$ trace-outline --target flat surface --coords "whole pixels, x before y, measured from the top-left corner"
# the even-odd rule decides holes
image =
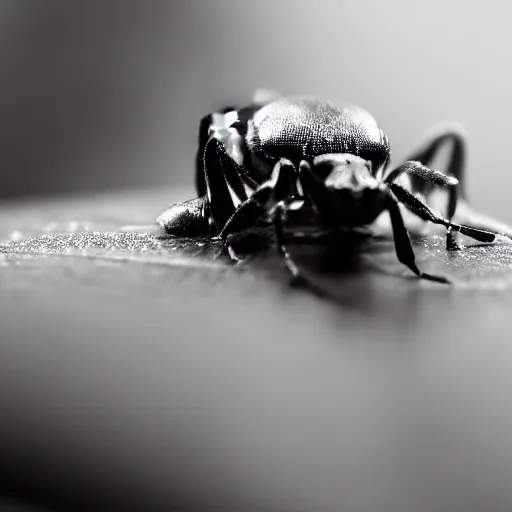
[[[292,248],[299,263],[333,294],[329,301],[290,287],[280,263],[271,253],[237,267],[200,256],[216,248],[166,240],[120,230],[121,226],[150,224],[169,202],[186,199],[190,193],[177,191],[172,198],[156,192],[64,202],[6,205],[0,212],[0,237],[11,242],[0,245],[0,319],[1,323],[0,400],[2,411],[0,482],[9,495],[25,495],[67,510],[103,510],[129,503],[132,510],[168,510],[178,502],[184,510],[325,511],[509,511],[512,505],[512,349],[509,322],[512,299],[512,245],[505,241],[446,254],[441,236],[419,237],[414,246],[422,269],[452,278],[452,287],[419,281],[395,260],[391,240],[370,241],[336,270],[331,252],[313,246]]]

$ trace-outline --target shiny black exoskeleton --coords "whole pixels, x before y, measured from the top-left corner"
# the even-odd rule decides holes
[[[445,278],[422,273],[416,265],[414,254],[399,206],[399,202],[423,220],[447,227],[447,249],[459,249],[452,232],[460,232],[482,242],[492,242],[497,234],[489,230],[460,225],[451,221],[456,209],[464,161],[464,140],[459,132],[449,127],[437,132],[402,165],[389,170],[390,150],[388,139],[370,114],[358,107],[341,105],[310,97],[277,97],[271,101],[256,102],[244,109],[229,108],[201,119],[196,170],[197,198],[174,206],[162,214],[156,222],[169,234],[188,237],[211,235],[229,241],[229,236],[268,222],[274,226],[279,249],[293,277],[301,277],[287,250],[283,229],[288,210],[301,211],[304,225],[321,229],[349,229],[370,224],[384,211],[389,211],[398,259],[420,277],[446,283]],[[447,187],[449,196],[446,218],[436,215],[414,192],[428,195],[435,186]],[[430,169],[429,164],[445,141],[452,141],[452,152],[446,174]],[[412,191],[395,182],[400,175],[409,175]]]

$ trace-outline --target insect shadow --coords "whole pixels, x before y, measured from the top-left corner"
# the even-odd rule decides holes
[[[396,258],[394,244],[391,237],[377,236],[367,232],[350,231],[326,233],[322,235],[315,233],[299,233],[292,231],[288,234],[287,241],[290,254],[304,279],[294,280],[291,288],[288,274],[282,272],[282,262],[274,247],[277,243],[272,229],[254,229],[233,238],[229,242],[232,253],[228,256],[220,251],[218,257],[224,258],[227,264],[237,258],[236,267],[258,273],[268,279],[270,286],[275,286],[276,282],[281,284],[285,293],[290,294],[305,291],[331,303],[360,311],[377,310],[384,311],[391,307],[399,307],[401,311],[407,311],[412,308],[415,301],[412,297],[418,290],[415,275],[408,276]],[[412,236],[412,240],[419,243],[421,254],[421,237]],[[396,280],[401,276],[405,278]]]

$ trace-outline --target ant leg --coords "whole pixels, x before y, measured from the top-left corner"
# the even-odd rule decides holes
[[[430,186],[435,186],[435,185],[448,187],[449,199],[447,215],[447,220],[451,221],[457,207],[459,188],[459,183],[456,178],[431,169],[419,161],[406,161],[405,163],[391,171],[384,180],[384,183],[389,184],[394,182],[400,175],[405,174],[417,180]],[[451,227],[447,227],[446,246],[447,250],[457,250],[461,248],[457,243],[453,234]]]
[[[479,229],[493,232],[507,238],[512,239],[512,227],[503,222],[481,213],[471,208],[466,201],[461,201],[458,208],[457,217],[458,222],[473,226],[474,227]]]
[[[211,135],[212,127],[214,120],[214,113],[210,113],[200,120],[198,132],[198,142],[196,154],[196,172],[195,176],[196,192],[199,197],[206,195],[207,189],[205,178],[204,159],[204,152]],[[227,107],[220,110],[219,114],[224,114],[235,110],[235,107]]]
[[[410,154],[408,160],[417,160],[428,167],[444,144],[451,144],[451,149],[446,169],[446,173],[453,176],[459,180],[459,197],[457,209],[457,216],[458,222],[471,225],[483,230],[495,232],[512,239],[512,227],[504,223],[473,210],[468,204],[467,199],[465,177],[466,141],[464,130],[456,124],[445,124],[436,127],[424,143],[414,153]],[[426,193],[422,189],[422,185],[419,181],[412,178],[412,184],[416,191]]]
[[[247,199],[247,194],[242,179],[245,170],[234,161],[227,153],[222,142],[214,138],[210,138],[205,148],[204,155],[204,182],[207,192],[199,198],[172,206],[158,217],[157,222],[168,234],[179,236],[195,236],[206,235],[211,229],[210,218],[217,230],[222,229],[235,210],[234,198],[240,203]]]
[[[463,129],[459,125],[452,123],[445,123],[434,127],[423,144],[418,147],[406,160],[409,161],[418,161],[428,167],[437,155],[442,147],[447,144],[451,146],[447,164],[446,163],[445,173],[456,178],[459,182],[459,190],[461,198],[466,198],[465,183],[466,140]],[[415,191],[423,193],[429,185],[411,176],[411,181]]]
[[[204,167],[205,181],[207,190],[206,197],[210,215],[218,229],[222,230],[226,223],[236,210],[234,199],[240,204],[247,199],[247,195],[242,178],[246,172],[244,168],[238,164],[228,155],[222,142],[212,137],[207,143],[204,154]]]
[[[279,253],[283,258],[286,266],[292,277],[292,282],[295,284],[303,284],[307,282],[307,280],[301,276],[300,272],[297,266],[294,262],[286,246],[283,227],[283,218],[285,210],[282,204],[280,202],[274,209],[272,217],[274,229],[276,237],[277,247]]]
[[[457,224],[438,216],[423,202],[402,186],[395,184],[390,184],[389,187],[392,192],[399,202],[403,203],[410,211],[422,219],[437,224],[442,225],[446,227],[482,242],[493,242],[498,234],[488,231],[479,229],[469,226]]]
[[[289,161],[285,159],[281,159],[275,165],[270,179],[264,183],[245,201],[236,210],[226,223],[219,236],[225,238],[232,233],[239,232],[254,226],[257,221],[268,211],[282,201],[288,200],[289,198],[298,196],[297,185],[297,173],[294,165]]]
[[[394,236],[396,255],[397,253],[398,260],[409,268],[419,277],[424,279],[446,284],[450,284],[446,278],[425,273],[420,271],[415,262],[415,255],[399,208],[396,200],[390,196],[388,208],[390,215]]]
[[[263,205],[271,194],[271,190],[265,187],[258,190],[249,198],[239,206],[226,223],[224,227],[219,234],[219,238],[226,240],[228,236],[234,233],[238,233],[247,229],[254,227],[261,217],[267,212],[267,208]]]
[[[444,146],[449,145],[450,149],[445,169],[445,173],[457,179],[459,183],[449,188],[449,201],[446,216],[448,220],[452,219],[460,199],[466,198],[465,180],[466,140],[464,131],[459,125],[452,123],[443,123],[433,128],[423,144],[418,147],[406,160],[411,161],[418,161],[428,168]],[[433,189],[433,183],[422,179],[419,175],[409,175],[413,192],[420,192],[427,200]],[[452,231],[448,228],[446,244],[448,250],[454,250],[459,249]]]
[[[279,254],[284,260],[287,269],[292,277],[291,284],[300,287],[306,287],[319,297],[324,298],[329,296],[329,291],[316,284],[301,271],[293,260],[286,244],[283,226],[283,218],[288,206],[285,201],[278,203],[274,209],[272,214],[272,218],[277,245],[277,249]]]
[[[304,160],[300,162],[299,169],[299,179],[304,192],[305,199],[310,203],[314,205],[316,209],[322,218],[323,222],[326,226],[333,227],[333,220],[335,217],[335,211],[330,209],[331,202],[327,196],[327,191],[324,183],[317,178],[313,172],[310,164]]]

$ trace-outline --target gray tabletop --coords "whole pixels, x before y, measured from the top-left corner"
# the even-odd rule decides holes
[[[491,247],[476,247],[447,255],[440,235],[421,238],[414,243],[423,269],[452,277],[452,287],[418,280],[396,262],[391,240],[367,245],[343,271],[329,271],[318,247],[294,248],[299,262],[333,295],[327,300],[291,286],[278,258],[269,254],[237,267],[204,256],[211,248],[196,244],[186,245],[119,228],[150,223],[171,199],[186,199],[189,191],[176,191],[173,198],[154,192],[129,195],[6,205],[0,212],[0,289],[0,401],[2,413],[0,479],[5,495],[17,497],[30,495],[34,502],[70,510],[144,510],[180,509],[255,511],[509,511],[512,506],[512,340],[508,329],[512,298],[512,246],[503,240]],[[52,235],[25,242],[28,236]]]

